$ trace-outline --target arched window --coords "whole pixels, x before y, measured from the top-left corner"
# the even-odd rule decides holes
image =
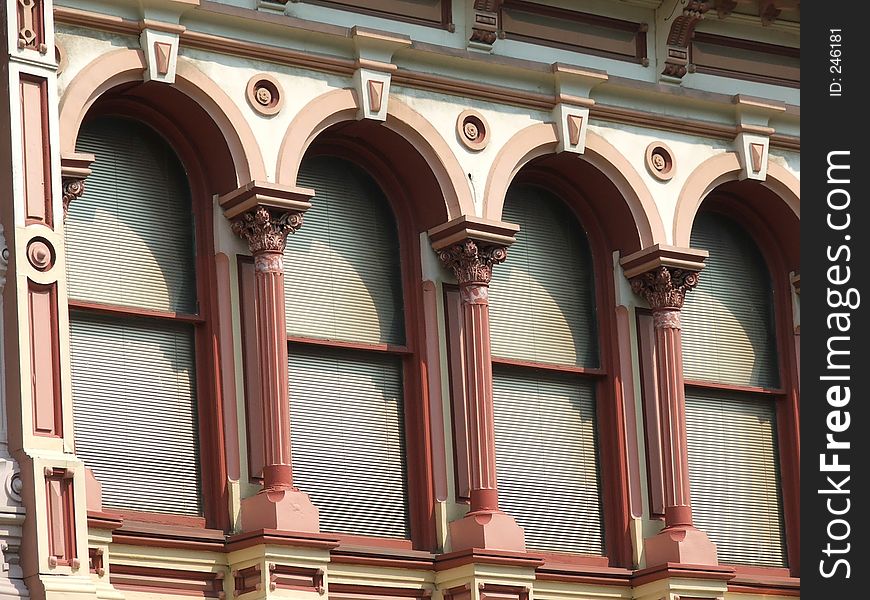
[[[404,358],[407,354],[398,233],[395,219],[383,191],[365,171],[344,159],[323,155],[306,158],[299,169],[298,184],[315,190],[316,195],[303,227],[287,241],[284,259],[289,362],[289,386],[293,470],[296,486],[308,493],[319,510],[322,531],[396,538],[410,538],[410,527],[404,423]]]
[[[76,451],[102,484],[103,504],[110,509],[170,513],[194,516],[203,515],[200,475],[195,333],[204,320],[198,309],[194,225],[188,179],[178,158],[167,142],[150,128],[133,120],[100,116],[82,125],[76,150],[96,155],[84,195],[71,204],[65,228],[70,316],[70,339]]]
[[[691,247],[710,251],[697,288],[687,294],[682,314],[684,371],[686,383],[686,412],[691,496],[695,523],[716,542],[721,563],[787,566],[777,436],[776,402],[781,390],[774,322],[772,282],[765,261],[755,243],[738,224],[720,213],[701,212],[696,219],[691,237]]]
[[[497,472],[500,506],[525,529],[526,543],[530,549],[598,555],[605,553],[596,421],[596,378],[588,372],[599,369],[599,356],[592,257],[586,235],[569,209],[557,198],[540,187],[514,184],[507,193],[502,220],[521,225],[517,240],[509,249],[509,260],[493,269],[490,297]]]

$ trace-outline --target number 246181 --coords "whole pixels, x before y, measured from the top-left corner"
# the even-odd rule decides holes
[[[842,74],[842,67],[841,63],[842,59],[842,36],[841,29],[830,29],[829,42],[829,60],[831,64],[828,71],[833,74]]]

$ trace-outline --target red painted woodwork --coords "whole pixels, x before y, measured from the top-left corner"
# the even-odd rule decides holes
[[[42,223],[52,228],[53,223],[50,149],[47,96],[47,79],[28,75],[21,75],[20,86],[22,141],[22,154],[24,178],[25,219],[27,223]]]
[[[50,566],[66,565],[77,569],[79,565],[79,560],[77,556],[73,486],[73,472],[65,468],[56,468],[46,467],[44,475],[45,479],[46,507],[48,531],[48,543],[49,551],[48,560]]]
[[[410,512],[411,543],[414,548],[426,550],[435,548],[435,516],[434,509],[435,487],[433,461],[434,443],[432,435],[429,382],[432,376],[422,345],[426,339],[423,299],[419,232],[445,218],[447,214],[436,212],[443,206],[437,181],[423,158],[408,142],[389,130],[367,120],[344,123],[321,134],[306,153],[306,157],[322,155],[333,156],[353,162],[369,174],[383,192],[395,216],[399,239],[400,260],[405,317],[405,346],[349,343],[346,347],[369,351],[387,352],[402,356],[406,446],[408,471],[408,496]],[[293,342],[343,346],[346,342],[291,338]],[[369,546],[395,547],[395,540],[370,538]]]
[[[480,224],[467,223],[459,219],[430,231],[430,238],[443,263],[452,269],[457,278],[462,307],[463,333],[462,341],[465,360],[465,387],[469,450],[470,480],[470,511],[465,517],[450,523],[451,546],[456,550],[479,548],[518,551],[525,551],[524,533],[513,518],[499,510],[497,489],[494,415],[488,293],[493,267],[506,259],[505,242],[492,244],[492,233],[473,232]],[[511,240],[516,230],[515,226],[505,231]],[[454,243],[455,238],[467,235],[462,241]],[[453,231],[458,228],[467,230],[467,234]],[[500,237],[503,241],[506,236],[502,233]]]
[[[59,343],[57,304],[57,284],[41,285],[28,280],[28,293],[31,360],[31,386],[34,434],[42,436],[63,437],[63,423],[60,372]]]
[[[728,182],[715,189],[704,202],[702,209],[720,213],[739,222],[759,248],[769,270],[773,290],[775,331],[779,364],[780,390],[747,390],[753,393],[766,393],[775,399],[783,507],[786,536],[788,567],[775,569],[763,568],[763,573],[796,578],[800,576],[800,415],[799,361],[794,342],[794,333],[791,282],[788,273],[800,271],[799,232],[799,220],[776,194],[757,181]],[[747,567],[735,566],[739,574],[747,572]]]
[[[213,246],[214,234],[212,199],[214,194],[226,192],[235,173],[230,152],[217,126],[199,105],[177,90],[159,83],[145,83],[132,90],[128,88],[107,91],[93,106],[85,119],[107,116],[116,116],[136,119],[160,133],[174,150],[187,172],[194,216],[198,314],[190,315],[137,310],[136,314],[149,318],[170,318],[195,324],[197,411],[201,449],[201,484],[205,519],[180,517],[188,526],[228,528],[229,524],[227,493],[227,467],[224,449],[223,399],[219,376],[220,364],[217,325],[213,316],[218,314],[217,291]],[[112,314],[128,314],[126,307],[70,302],[72,307]],[[167,516],[154,513],[152,519],[163,522]]]
[[[170,569],[118,563],[111,563],[110,568],[110,582],[116,589],[157,594],[177,594],[187,596],[196,596],[204,598],[222,598],[224,594],[223,589],[223,581],[224,575],[223,571],[212,572],[190,571],[178,569]]]
[[[644,432],[647,473],[648,495],[651,517],[664,519],[665,505],[664,462],[662,456],[662,445],[657,375],[656,370],[655,337],[652,313],[648,309],[636,308],[636,317],[638,344],[638,360],[640,369],[644,415]]]
[[[260,388],[263,399],[264,428],[263,432],[265,465],[263,471],[264,487],[269,488],[293,487],[289,412],[287,408],[288,389],[287,348],[285,336],[284,279],[282,253],[276,251],[256,253],[254,257],[257,307],[259,375]]]

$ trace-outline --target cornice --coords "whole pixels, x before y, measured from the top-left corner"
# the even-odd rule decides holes
[[[354,31],[350,28],[203,1],[200,6],[187,12],[188,23],[180,36],[181,47],[226,54],[288,66],[305,68],[345,76],[353,75],[358,60],[352,58]],[[402,38],[402,57],[422,57],[430,61],[434,56],[471,66],[465,78],[416,70],[398,65],[392,77],[394,85],[540,110],[549,112],[559,101],[557,75],[566,69],[589,70],[570,65],[560,65],[557,69],[551,64],[510,57],[491,55],[415,41],[407,45]],[[589,116],[593,120],[639,126],[731,141],[739,132],[739,117],[735,114],[732,123],[667,115],[655,110],[644,110],[596,100]],[[735,95],[665,85],[602,73],[606,78],[595,87],[611,95],[641,96],[653,103],[671,104],[677,98],[688,107],[694,105],[708,112],[712,109],[726,117],[735,111]],[[333,45],[346,46],[348,57],[313,51],[301,51],[254,41],[232,38],[190,29],[208,21],[245,20],[279,31],[297,30],[303,36],[317,36]],[[143,21],[56,5],[54,9],[56,22],[127,35],[138,35],[147,23]],[[554,92],[549,93],[488,83],[475,78],[474,71],[481,70],[542,82],[551,81]],[[789,122],[799,122],[800,107],[769,99],[757,98],[759,104],[782,107],[778,113]],[[800,151],[800,137],[774,132],[770,137],[771,146],[787,150]],[[366,29],[367,35],[392,40],[401,39],[392,33]]]

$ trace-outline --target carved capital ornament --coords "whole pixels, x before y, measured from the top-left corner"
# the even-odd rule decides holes
[[[507,259],[507,250],[505,246],[495,245],[483,245],[472,239],[467,239],[438,251],[439,260],[452,269],[460,285],[467,285],[474,284],[487,285],[491,282],[493,266],[502,262]]]
[[[296,231],[303,225],[303,211],[289,211],[262,206],[258,206],[232,219],[232,231],[247,242],[252,254],[267,252],[283,253],[287,235]]]
[[[670,309],[682,309],[686,292],[696,287],[699,281],[699,272],[664,266],[660,266],[652,270],[632,278],[630,282],[632,290],[645,299],[653,310]]]

